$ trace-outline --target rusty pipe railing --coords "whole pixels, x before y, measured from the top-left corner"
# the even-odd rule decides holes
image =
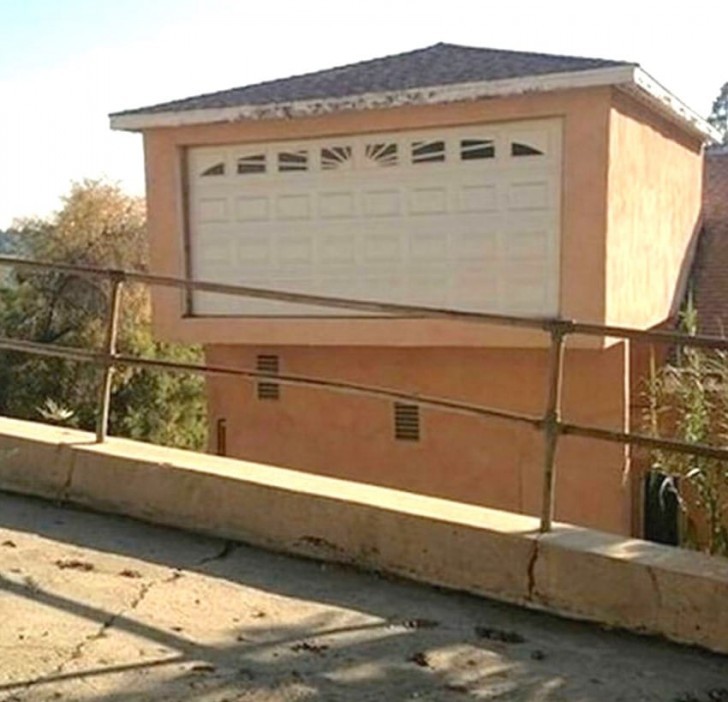
[[[560,435],[570,435],[652,449],[659,449],[728,461],[728,449],[666,438],[564,422],[561,416],[561,392],[566,341],[570,335],[584,335],[728,351],[728,340],[714,337],[577,322],[555,318],[523,317],[303,294],[204,281],[198,281],[131,271],[38,261],[0,256],[0,264],[30,271],[53,271],[107,280],[111,286],[104,349],[96,351],[0,337],[0,349],[99,364],[102,369],[97,420],[97,441],[103,442],[107,435],[113,373],[119,367],[151,368],[163,371],[235,376],[253,380],[268,379],[281,384],[315,388],[329,391],[412,403],[424,408],[529,425],[544,432],[544,475],[541,517],[541,532],[550,532],[554,516],[557,444]],[[543,415],[539,416],[380,387],[295,375],[266,373],[261,371],[216,365],[185,363],[117,354],[116,342],[121,306],[121,290],[124,282],[176,288],[190,292],[195,290],[260,299],[354,310],[391,317],[432,318],[539,330],[550,334],[550,358],[546,392],[547,402]]]
[[[98,443],[103,443],[107,437],[113,375],[115,368],[116,345],[118,332],[122,283],[123,285],[123,276],[117,273],[112,275],[110,280],[111,288],[110,299],[107,317],[106,335],[103,359],[103,375],[100,390],[96,432]]]

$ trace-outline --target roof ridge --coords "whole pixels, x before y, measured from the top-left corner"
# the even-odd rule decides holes
[[[512,55],[524,55],[543,58],[569,59],[604,62],[619,65],[631,65],[638,66],[639,62],[612,59],[608,59],[600,57],[566,54],[549,53],[490,47],[479,47],[467,45],[444,42],[440,42],[429,49],[435,46],[447,46],[460,49],[478,51],[486,51]]]

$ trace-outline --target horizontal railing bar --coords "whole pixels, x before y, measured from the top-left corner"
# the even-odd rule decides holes
[[[471,416],[524,423],[537,428],[543,428],[543,418],[535,416],[415,394],[371,386],[292,375],[278,375],[261,371],[223,366],[186,363],[118,354],[113,357],[114,365],[150,368],[174,372],[237,376],[253,380],[263,380],[285,385],[328,389],[332,391],[376,398],[409,402],[421,407]],[[607,441],[613,443],[628,444],[728,461],[728,450],[704,444],[690,443],[678,440],[644,435],[564,422],[559,422],[558,431],[562,434]],[[101,364],[106,360],[105,354],[84,349],[0,337],[0,349]]]
[[[120,355],[116,357],[117,363],[162,369],[245,377],[254,380],[263,380],[284,385],[318,388],[344,393],[391,400],[404,401],[425,408],[435,409],[472,416],[514,421],[539,427],[542,421],[540,417],[448,400],[441,398],[340,381],[334,381],[295,375],[275,374],[252,370],[213,365],[184,364],[154,359],[145,359]]]
[[[536,329],[546,331],[560,325],[566,335],[578,334],[588,336],[607,337],[728,351],[728,339],[703,335],[688,335],[684,333],[659,330],[643,330],[626,327],[573,321],[558,318],[528,317],[410,305],[297,293],[282,292],[275,290],[149,274],[143,272],[31,260],[8,256],[0,256],[0,264],[30,270],[52,270],[106,279],[116,276],[128,281],[151,285],[276,301],[356,310],[366,312],[419,318],[423,317]]]
[[[728,461],[728,449],[708,445],[700,443],[691,443],[669,438],[653,437],[647,435],[630,432],[621,432],[606,429],[561,422],[559,429],[561,434],[584,437],[616,443],[627,444],[649,448],[693,455],[701,457]]]
[[[372,386],[294,375],[275,374],[263,371],[244,369],[226,366],[208,365],[144,358],[116,353],[112,358],[114,366],[126,366],[192,373],[235,376],[278,383],[284,385],[308,387],[331,390],[336,392],[392,400],[403,401],[423,407],[472,416],[514,421],[540,427],[541,418],[529,415],[444,399]],[[10,339],[0,336],[0,349],[10,350],[80,361],[103,363],[107,361],[106,354],[77,348]]]
[[[0,349],[19,352],[48,357],[55,357],[70,360],[83,361],[97,363],[102,363],[105,357],[101,352],[78,348],[52,344],[12,339],[5,337],[0,337]]]
[[[578,322],[568,324],[568,333],[602,337],[612,337],[630,340],[666,344],[677,344],[677,345],[728,351],[728,339],[720,337],[715,337],[704,335],[697,335],[659,330],[643,330],[624,327]]]
[[[0,264],[31,270],[46,270],[78,274],[107,279],[115,276],[127,281],[150,285],[208,292],[282,302],[348,309],[377,314],[395,315],[416,318],[448,319],[473,323],[480,323],[546,330],[556,322],[548,318],[531,318],[491,313],[473,312],[440,308],[363,300],[299,293],[282,292],[277,290],[163,276],[135,271],[107,269],[95,267],[37,261],[12,257],[0,256]]]

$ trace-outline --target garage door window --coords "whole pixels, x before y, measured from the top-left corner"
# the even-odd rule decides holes
[[[278,153],[278,168],[279,172],[304,172],[308,170],[308,151],[304,150],[299,151],[281,152]]]
[[[257,174],[266,172],[266,158],[265,154],[255,154],[239,158],[237,164],[237,174],[242,175]]]

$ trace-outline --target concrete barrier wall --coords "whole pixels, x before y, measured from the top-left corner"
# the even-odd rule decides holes
[[[284,551],[388,572],[425,582],[610,625],[650,633],[728,653],[728,560],[561,524],[549,535],[540,535],[535,518],[252,463],[114,439],[97,446],[90,434],[32,423],[0,418],[0,489],[54,499]]]

